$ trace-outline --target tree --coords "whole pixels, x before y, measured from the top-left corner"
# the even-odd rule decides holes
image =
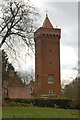
[[[33,35],[35,28],[35,24],[34,24],[36,16],[37,18],[37,13],[35,8],[33,7],[29,1],[28,0],[25,4],[23,1],[13,0],[6,0],[5,5],[2,5],[2,14],[3,14],[1,18],[0,16],[0,37],[1,41],[0,44],[0,48],[2,47],[5,42],[7,46],[11,48],[14,52],[16,52],[15,48],[15,44],[16,46],[19,42],[19,40],[21,40],[27,45],[28,49],[29,47],[32,51],[34,47],[33,36]]]
[[[35,73],[33,69],[31,68],[30,67],[29,71],[22,72],[18,72],[19,76],[21,76],[21,77],[24,81],[22,82],[29,83],[31,82],[29,81],[34,81],[35,79]]]
[[[70,98],[78,98],[79,96],[80,91],[79,93],[80,89],[79,91],[80,87],[80,76],[79,78],[80,70],[80,61],[77,66],[74,68],[72,69],[76,71],[77,71],[76,76],[74,79],[72,75],[71,79],[72,77],[72,81],[66,84],[65,84],[63,92],[63,94],[64,92],[63,97]],[[78,66],[79,64],[79,68]]]
[[[78,93],[78,97],[80,100],[80,60],[79,60],[77,65],[78,66],[74,68],[77,72],[77,77],[75,79],[77,83]]]
[[[9,66],[7,54],[3,51],[5,50],[2,50],[2,80],[7,80],[9,76],[8,75],[8,64]]]
[[[15,70],[11,63],[9,63],[7,55],[5,51],[3,49],[2,52],[2,83],[6,80],[7,81],[11,81],[11,82],[15,80],[18,80],[18,77],[20,81],[21,80],[20,76],[18,74]]]
[[[10,70],[13,70],[15,73],[14,68],[11,64],[12,63],[9,63],[7,54],[3,49],[2,52],[2,81],[6,80],[10,80],[9,79]]]
[[[78,88],[80,87],[79,83],[80,83],[79,79],[80,80],[77,76],[74,80],[66,85],[65,84],[64,91],[64,97],[69,98],[78,98],[79,96],[79,89]]]

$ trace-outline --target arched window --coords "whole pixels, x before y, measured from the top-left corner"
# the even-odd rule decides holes
[[[28,88],[30,89],[30,93],[33,93],[33,87]]]
[[[53,84],[54,83],[54,79],[53,75],[48,75],[48,82],[49,84]]]

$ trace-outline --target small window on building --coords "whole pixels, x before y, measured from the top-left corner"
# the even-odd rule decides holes
[[[52,61],[50,61],[50,64],[52,64]]]
[[[54,94],[54,90],[53,89],[49,89],[48,93],[49,91],[49,94]]]
[[[49,90],[49,95],[51,92],[49,88]]]
[[[37,79],[39,79],[39,75],[37,75]]]
[[[55,93],[54,92],[53,88],[52,90],[51,88],[51,94]]]
[[[37,84],[39,84],[39,75],[37,75]]]
[[[50,51],[51,53],[51,48]]]
[[[33,93],[33,87],[30,87],[30,93]]]
[[[48,78],[48,82],[49,84],[53,84],[54,83],[54,79],[53,75],[49,75]]]

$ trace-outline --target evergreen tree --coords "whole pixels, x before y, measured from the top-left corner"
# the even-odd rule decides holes
[[[8,80],[9,78],[9,71],[12,70],[14,71],[14,69],[12,65],[8,62],[8,57],[5,51],[3,49],[2,52],[2,80]]]
[[[3,49],[2,51],[2,80],[7,80],[8,78],[8,69],[7,71],[9,63],[8,62],[8,58],[6,53]]]

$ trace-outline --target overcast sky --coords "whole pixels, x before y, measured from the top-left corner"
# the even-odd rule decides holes
[[[70,80],[76,76],[77,72],[72,69],[77,66],[78,58],[78,3],[76,2],[53,2],[49,0],[46,1],[48,2],[44,2],[40,0],[40,1],[35,0],[35,3],[34,0],[31,0],[34,5],[39,9],[39,12],[41,16],[39,23],[40,23],[40,27],[42,25],[45,18],[46,10],[47,9],[48,16],[54,28],[57,26],[59,27],[57,28],[61,28],[61,37],[60,42],[61,40],[60,45],[61,45],[60,48],[61,58],[60,56],[61,62],[61,81],[66,80],[66,83],[69,79]]]
[[[61,28],[60,50],[61,55],[60,60],[61,58],[61,81],[65,80],[67,84],[68,80],[72,81],[70,80],[76,76],[77,72],[72,69],[77,66],[78,58],[78,3],[76,2],[53,2],[49,0],[46,0],[44,3],[42,0],[36,1],[38,0],[31,0],[34,5],[39,9],[40,17],[39,23],[39,27],[42,26],[43,22],[45,18],[46,12],[46,8],[47,10],[48,16],[54,28],[57,26],[59,28]],[[33,66],[35,65],[33,64],[32,64]],[[29,66],[29,63],[28,64]]]
[[[61,57],[60,55],[61,63],[61,81],[65,80],[67,84],[68,80],[72,81],[70,80],[76,76],[77,72],[72,69],[73,68],[77,66],[78,58],[78,3],[77,1],[79,0],[65,0],[65,2],[62,0],[31,0],[32,4],[34,4],[38,9],[38,13],[39,11],[40,17],[38,23],[38,27],[41,27],[44,21],[46,14],[46,8],[48,12],[47,13],[50,20],[54,28],[56,28],[56,26],[61,29],[61,33],[60,46],[60,51]],[[24,52],[25,48],[27,52],[27,50],[25,46],[22,46],[21,50],[19,48],[19,51],[21,51],[22,58],[22,61],[20,58],[20,62],[15,63],[20,65],[16,66],[16,70],[21,69],[22,71],[29,70],[30,66],[32,66],[34,70],[35,66],[35,58],[33,57],[27,59],[27,54]]]

